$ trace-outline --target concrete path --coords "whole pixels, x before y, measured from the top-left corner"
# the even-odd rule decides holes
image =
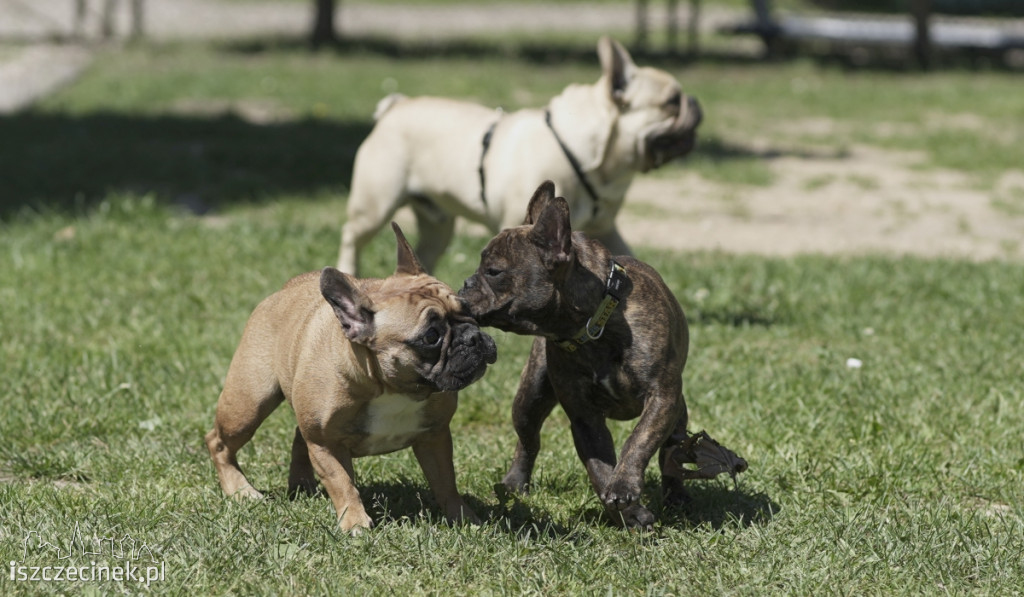
[[[0,58],[0,115],[12,113],[29,105],[64,85],[74,80],[92,60],[92,50],[81,46],[57,45],[47,43],[28,47],[16,52],[11,51],[10,59]]]

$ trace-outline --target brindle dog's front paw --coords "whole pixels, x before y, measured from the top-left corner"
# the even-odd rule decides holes
[[[652,530],[656,518],[649,510],[639,503],[642,488],[641,484],[620,480],[611,483],[605,488],[600,497],[608,512],[617,522],[621,522],[625,527],[631,529]]]
[[[648,531],[652,531],[656,520],[654,514],[640,504],[635,504],[621,512],[622,520],[627,528]]]
[[[641,485],[619,480],[608,484],[601,493],[600,497],[605,506],[611,510],[625,510],[639,500],[641,495]]]
[[[513,469],[506,474],[501,483],[505,490],[520,495],[529,495],[530,487],[529,477]]]

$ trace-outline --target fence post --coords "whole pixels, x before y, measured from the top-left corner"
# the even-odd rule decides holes
[[[688,25],[688,53],[691,59],[697,59],[699,52],[699,38],[700,32],[699,27],[699,23],[701,8],[701,0],[690,0],[690,7]]]
[[[641,50],[646,50],[647,46],[648,31],[647,6],[647,0],[635,0],[635,11],[636,29],[635,46]]]
[[[315,50],[325,45],[336,43],[339,39],[334,24],[334,20],[336,5],[335,0],[314,0],[314,20],[310,38],[311,45]]]
[[[914,46],[914,54],[919,67],[925,70],[929,69],[931,65],[931,56],[932,52],[930,30],[930,15],[932,11],[932,0],[911,0],[911,8],[915,31]]]
[[[142,38],[144,34],[144,0],[131,0],[131,37],[137,39]]]
[[[677,52],[677,46],[679,25],[678,18],[678,0],[667,0],[666,7],[666,41],[668,48],[668,52],[674,56]]]

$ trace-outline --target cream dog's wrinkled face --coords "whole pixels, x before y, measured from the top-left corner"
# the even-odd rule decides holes
[[[692,96],[685,93],[677,80],[665,71],[650,67],[637,67],[626,50],[618,42],[611,41],[600,48],[602,63],[612,99],[618,106],[621,112],[618,118],[614,150],[625,155],[632,153],[637,170],[644,172],[660,167],[671,160],[687,155],[695,146],[697,129],[701,122],[703,115],[699,102]]]

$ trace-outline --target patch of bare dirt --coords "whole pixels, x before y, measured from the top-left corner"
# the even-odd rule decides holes
[[[768,160],[775,179],[770,186],[746,186],[712,182],[690,172],[672,178],[641,176],[634,181],[619,221],[624,237],[634,245],[680,250],[714,249],[729,252],[786,256],[804,253],[835,254],[886,254],[953,257],[977,260],[1024,258],[1024,171],[1015,170],[1005,173],[991,190],[979,188],[966,174],[953,171],[920,168],[923,156],[857,146],[840,156],[820,155],[782,156]]]

